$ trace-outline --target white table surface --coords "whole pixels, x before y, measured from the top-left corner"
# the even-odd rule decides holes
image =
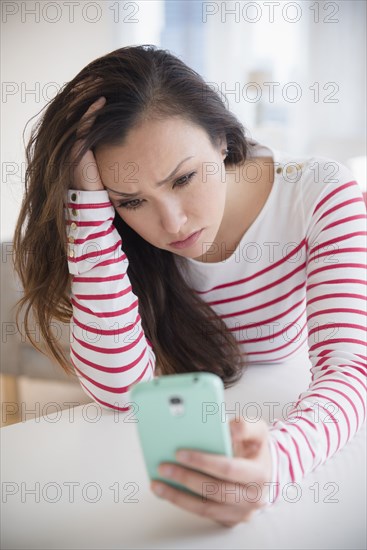
[[[366,549],[366,424],[342,450],[306,478],[299,487],[299,498],[292,502],[293,494],[255,516],[250,522],[227,528],[183,510],[155,496],[150,489],[135,425],[127,413],[114,413],[93,403],[56,413],[51,407],[47,416],[6,427],[0,429],[2,498],[1,509],[1,549],[110,549],[114,548],[247,549]],[[248,367],[239,384],[225,391],[226,411],[246,404],[255,401],[262,409],[264,418],[269,421],[269,402],[280,402],[275,408],[275,417],[282,418],[282,405],[297,400],[298,394],[307,387],[310,378],[308,358],[300,356],[281,365],[258,365]],[[249,407],[244,413],[253,416],[255,409]]]

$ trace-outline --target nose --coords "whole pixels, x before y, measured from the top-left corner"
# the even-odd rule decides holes
[[[183,229],[188,219],[180,202],[181,201],[170,201],[161,206],[159,214],[160,216],[160,222],[162,227],[168,236],[170,236],[173,242],[176,236],[185,232]]]

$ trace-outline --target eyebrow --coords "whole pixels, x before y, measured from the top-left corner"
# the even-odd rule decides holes
[[[178,171],[183,163],[192,158],[193,158],[193,156],[189,156],[182,160],[172,172],[169,176],[155,185],[156,188],[158,188],[170,181]],[[106,186],[105,187],[105,188],[114,193],[121,196],[126,197],[134,197],[138,196],[142,193],[141,192],[133,193],[130,194],[114,190]]]

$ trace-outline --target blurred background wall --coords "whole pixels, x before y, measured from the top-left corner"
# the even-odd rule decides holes
[[[1,6],[1,91],[2,139],[1,226],[2,262],[8,254],[23,193],[25,164],[24,146],[41,110],[61,88],[92,60],[122,46],[141,44],[153,44],[169,50],[201,74],[206,81],[225,95],[230,109],[240,118],[250,136],[273,147],[302,155],[326,156],[348,164],[363,189],[366,185],[366,2],[357,0],[337,1],[198,1],[194,0],[98,1],[45,1],[2,1]],[[15,352],[2,356],[2,362],[14,360]]]

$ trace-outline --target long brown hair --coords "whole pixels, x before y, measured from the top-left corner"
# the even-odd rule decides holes
[[[32,130],[26,149],[27,167],[25,177],[25,192],[14,236],[14,266],[23,286],[24,294],[17,304],[17,325],[20,311],[25,306],[24,327],[31,344],[54,360],[68,373],[73,373],[72,365],[51,331],[52,319],[68,323],[72,319],[71,281],[66,258],[66,228],[64,208],[68,188],[72,187],[71,150],[76,140],[76,131],[81,117],[92,103],[102,95],[107,100],[85,138],[85,144],[74,163],[78,163],[88,149],[94,151],[98,146],[121,144],[134,125],[147,116],[164,117],[179,116],[204,128],[213,146],[225,135],[229,152],[224,165],[243,163],[247,159],[248,147],[244,127],[228,109],[223,98],[206,83],[201,76],[168,51],[149,45],[120,48],[91,62],[50,101],[40,121]],[[138,298],[143,330],[152,343],[160,373],[168,374],[198,371],[210,371],[220,376],[227,388],[241,377],[244,361],[237,342],[220,317],[188,286],[178,268],[173,253],[153,246],[141,237],[115,213],[114,225],[122,238],[123,249],[129,260],[128,275],[134,292]],[[45,344],[46,353],[36,343],[29,328],[29,314],[34,316]]]

